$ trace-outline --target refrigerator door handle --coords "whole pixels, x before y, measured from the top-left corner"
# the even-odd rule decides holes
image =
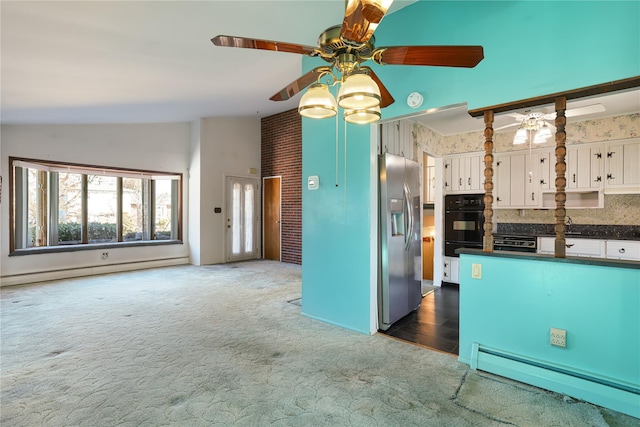
[[[405,209],[406,209],[405,218],[407,218],[408,226],[405,233],[405,250],[409,251],[411,244],[412,237],[413,231],[413,220],[412,215],[413,213],[411,207],[411,195],[408,187],[406,183],[404,183]]]

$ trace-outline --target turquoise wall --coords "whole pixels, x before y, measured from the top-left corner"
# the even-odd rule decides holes
[[[563,367],[594,377],[640,389],[640,269],[618,268],[564,262],[491,257],[462,254],[461,258],[460,277],[460,340],[459,361],[471,365],[473,343],[511,353],[546,364]],[[550,346],[550,327],[567,330],[567,348]],[[482,264],[482,279],[471,279],[472,263]],[[640,395],[636,395],[636,416],[640,416]],[[602,405],[608,402],[595,402]]]
[[[416,112],[407,106],[405,101],[409,92],[420,91],[425,99],[422,109],[435,108],[468,101],[469,108],[477,108],[640,75],[640,1],[500,1],[496,2],[420,1],[385,18],[376,32],[376,46],[447,44],[479,44],[484,46],[485,59],[474,69],[404,66],[372,66],[397,102],[383,111],[383,120]],[[303,261],[302,278],[304,314],[362,332],[370,332],[372,328],[370,267],[377,261],[370,259],[371,240],[368,227],[377,227],[375,213],[370,210],[370,178],[376,167],[370,156],[370,127],[349,125],[347,161],[347,193],[342,186],[335,188],[335,119],[317,121],[303,118]],[[320,175],[321,189],[312,192],[305,190],[308,175]],[[325,62],[313,58],[303,58],[303,73]],[[340,152],[344,147],[343,131],[339,130]]]
[[[302,294],[302,312],[306,315],[364,333],[370,333],[370,262],[369,243],[372,213],[370,209],[370,180],[371,160],[368,127],[347,124],[346,152],[345,154],[344,122],[339,120],[338,166],[338,183],[336,187],[336,120],[329,119],[322,121],[303,118],[303,181]],[[318,174],[321,186],[316,190],[307,190],[306,177]]]

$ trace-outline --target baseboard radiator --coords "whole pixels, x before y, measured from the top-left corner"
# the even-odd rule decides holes
[[[624,413],[635,417],[640,418],[640,385],[581,371],[570,367],[558,365],[475,343],[473,343],[470,365],[472,369],[488,372],[529,384]]]

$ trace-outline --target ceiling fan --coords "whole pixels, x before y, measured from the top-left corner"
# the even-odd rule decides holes
[[[496,128],[495,131],[506,129],[515,126],[523,127],[528,121],[537,120],[545,121],[550,120],[555,120],[556,116],[556,112],[554,111],[548,113],[543,110],[535,111],[527,110],[523,113],[509,113],[504,115],[508,117],[513,117],[515,121],[510,124]],[[601,104],[598,103],[574,108],[567,109],[564,115],[568,118],[598,113],[606,111],[605,107]],[[555,129],[554,125],[548,124],[553,129]]]
[[[345,0],[345,14],[342,24],[330,27],[320,34],[317,47],[281,42],[225,35],[218,35],[210,40],[217,46],[267,50],[299,54],[322,58],[330,65],[317,67],[303,75],[272,96],[270,100],[277,101],[287,100],[311,85],[315,86],[320,85],[320,79],[325,76],[329,76],[331,85],[341,83],[345,89],[345,81],[351,76],[364,75],[374,81],[378,93],[375,108],[383,108],[393,103],[394,99],[371,68],[360,65],[369,60],[381,65],[407,65],[461,67],[472,68],[484,58],[482,46],[397,46],[376,48],[373,33],[387,12],[393,0]],[[347,101],[344,106],[340,98],[337,104],[346,109],[351,107]]]

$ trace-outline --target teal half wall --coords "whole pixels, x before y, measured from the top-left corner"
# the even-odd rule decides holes
[[[406,105],[407,94],[418,90],[424,97],[423,110],[467,102],[470,108],[478,108],[636,76],[640,74],[640,1],[468,1],[420,1],[384,18],[376,32],[376,46],[407,45],[480,45],[484,47],[485,59],[473,69],[407,66],[379,66],[368,62],[397,101],[383,110],[383,120],[419,113]],[[348,125],[345,173],[344,124],[340,119],[337,133],[335,119],[317,120],[303,119],[303,153],[302,312],[309,316],[365,333],[376,331],[376,241],[374,235],[377,228],[375,146],[370,125]],[[304,57],[302,73],[326,63],[319,59]],[[307,191],[307,178],[312,175],[320,176],[320,189]],[[339,145],[339,186],[335,187],[336,137]]]
[[[613,409],[640,418],[640,265],[630,268],[599,265],[590,265],[588,260],[555,259],[551,257],[504,257],[462,254],[460,260],[460,330],[459,361],[478,368]],[[551,346],[550,341],[550,327],[566,330],[566,348]],[[481,279],[472,278],[472,264],[481,264]]]

